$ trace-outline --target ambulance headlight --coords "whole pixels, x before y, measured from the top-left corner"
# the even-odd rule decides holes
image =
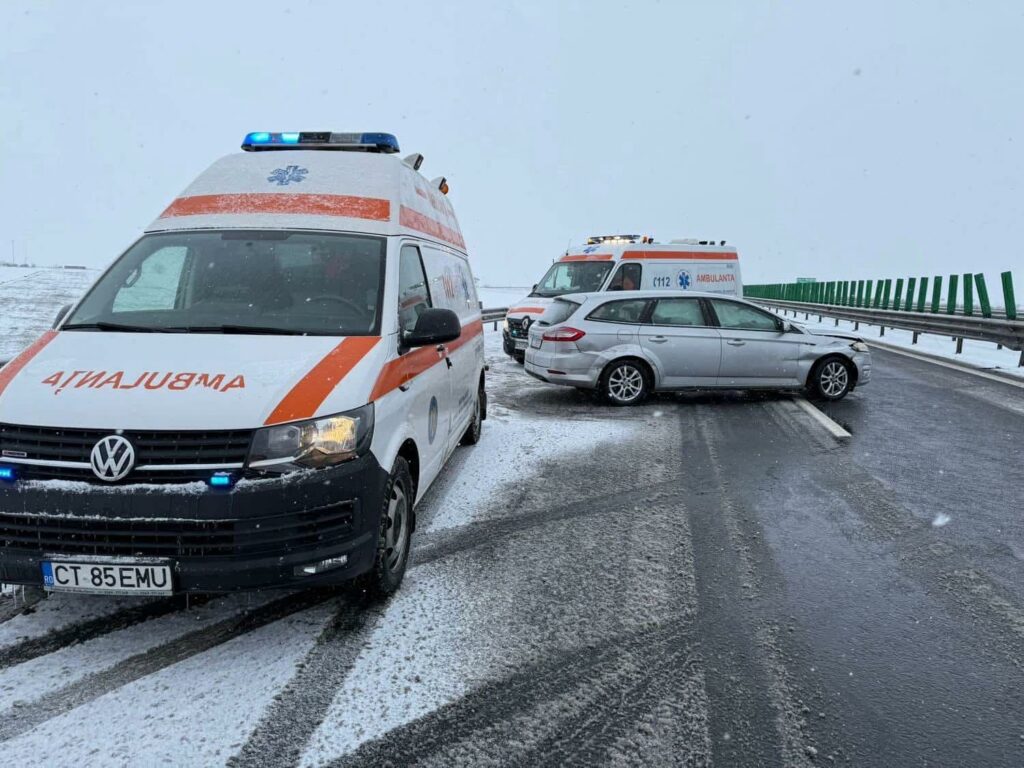
[[[374,418],[374,407],[372,403],[357,409],[341,414],[314,420],[278,425],[258,430],[254,435],[248,462],[249,468],[274,472],[284,472],[299,468],[316,468],[328,466],[354,459],[368,450],[372,437]]]

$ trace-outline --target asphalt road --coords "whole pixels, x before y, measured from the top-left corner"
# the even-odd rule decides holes
[[[1024,390],[886,352],[875,352],[874,382],[824,411],[853,435],[838,441],[785,395],[669,395],[632,409],[604,408],[583,395],[535,382],[503,356],[489,333],[491,414],[480,446],[460,450],[422,505],[411,570],[400,594],[385,605],[368,605],[354,592],[249,595],[181,603],[50,598],[25,615],[0,602],[0,756],[49,764],[410,765],[1018,766],[1024,764],[1024,473],[1019,469],[1024,428]]]

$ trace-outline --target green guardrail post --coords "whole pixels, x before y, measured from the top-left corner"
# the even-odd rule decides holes
[[[1017,319],[1017,311],[1011,271],[1001,273],[1001,277],[1006,315],[1008,319],[1013,320]]]
[[[849,304],[849,297],[850,281],[843,281],[842,286],[842,293],[841,304],[845,306]]]
[[[874,280],[867,280],[865,286],[864,306],[869,309],[872,305],[872,300],[874,285]]]
[[[931,309],[931,313],[938,313],[940,309],[942,281],[942,277],[938,275],[934,277],[932,294]]]
[[[963,304],[964,314],[969,316],[973,314],[973,290],[972,275],[966,272],[963,276],[963,288],[964,302]]]
[[[879,308],[881,303],[883,287],[884,280],[878,280],[876,284],[874,297],[873,304],[873,308]]]
[[[946,310],[947,314],[953,314],[956,312],[958,287],[959,276],[955,274],[951,275],[948,289]]]
[[[827,283],[826,298],[826,304],[832,304],[834,300],[835,292],[835,288],[836,284],[834,280]]]
[[[892,285],[891,279],[884,279],[884,288],[881,309],[888,309],[890,305],[890,297]]]
[[[918,312],[925,312],[925,305],[927,297],[928,278],[923,276],[920,279],[916,310]]]
[[[976,273],[974,276],[977,292],[983,318],[991,318],[992,312],[986,285],[983,273]]]
[[[864,280],[859,280],[857,283],[857,288],[855,306],[860,308],[863,304],[864,292],[864,288],[865,284]]]
[[[894,301],[892,307],[895,311],[901,309],[902,301],[902,295],[904,280],[900,277],[896,282],[894,293]]]
[[[913,299],[916,282],[916,278],[910,277],[907,282],[907,293],[904,308],[903,306],[904,311],[910,311],[912,308]]]

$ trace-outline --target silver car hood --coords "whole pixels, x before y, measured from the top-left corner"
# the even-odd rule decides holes
[[[809,329],[800,325],[801,330],[808,335],[816,336],[831,337],[853,341],[863,341],[862,337],[855,334],[838,331],[822,331]]]

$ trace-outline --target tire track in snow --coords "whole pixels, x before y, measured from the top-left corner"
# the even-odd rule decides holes
[[[331,702],[347,676],[361,648],[359,641],[384,609],[374,607],[370,599],[363,595],[354,593],[342,602],[334,616],[304,659],[297,673],[271,704],[244,745],[228,762],[227,766],[295,766],[312,735],[322,722]]]
[[[323,590],[309,590],[283,597],[259,607],[245,614],[233,616],[145,652],[129,658],[109,669],[90,675],[31,704],[17,709],[18,716],[0,720],[0,741],[5,741],[27,732],[41,723],[88,703],[122,686],[201,653],[234,638],[278,620],[322,603],[335,596],[335,592]]]
[[[66,626],[43,635],[25,640],[19,643],[0,648],[0,669],[26,662],[68,646],[87,641],[185,608],[186,604],[202,605],[212,598],[205,596],[191,596],[190,602],[186,596],[177,596],[154,602],[131,607]]]
[[[358,749],[327,764],[331,768],[348,768],[352,766],[406,765],[441,766],[492,763],[535,765],[548,745],[563,750],[570,761],[573,747],[559,742],[566,732],[602,732],[602,727],[613,723],[650,704],[642,697],[651,679],[665,675],[665,669],[688,670],[694,649],[692,636],[681,622],[673,622],[635,633],[611,637],[599,644],[562,650],[503,679],[486,683],[461,699],[387,733],[383,738],[363,743]],[[692,743],[699,746],[702,740],[696,737]],[[588,756],[584,764],[593,764]]]

